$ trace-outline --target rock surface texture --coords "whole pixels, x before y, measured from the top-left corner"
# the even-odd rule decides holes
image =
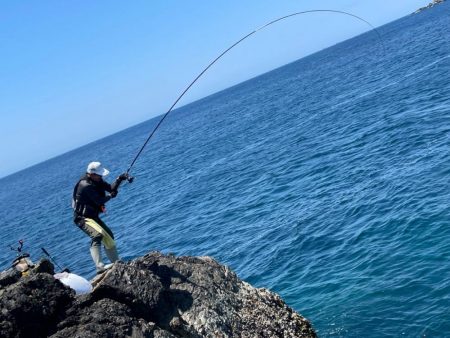
[[[0,274],[0,337],[156,337],[317,337],[309,322],[286,305],[279,296],[265,289],[257,289],[240,280],[235,273],[208,257],[176,257],[155,252],[126,263],[118,262],[109,270],[96,278],[93,291],[88,295],[76,296],[72,290],[53,278],[50,271],[31,272],[28,276],[21,277],[11,272]]]

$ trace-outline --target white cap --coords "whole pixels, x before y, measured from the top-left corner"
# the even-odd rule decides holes
[[[105,176],[109,174],[109,170],[108,170],[102,166],[100,162],[90,162],[87,168],[87,173],[90,174],[96,174],[101,176]]]

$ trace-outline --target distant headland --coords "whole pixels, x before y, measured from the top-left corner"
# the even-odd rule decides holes
[[[427,9],[434,7],[434,6],[444,2],[447,0],[434,0],[427,5],[427,6],[419,8],[419,9],[414,12],[414,14],[420,13],[421,12]]]

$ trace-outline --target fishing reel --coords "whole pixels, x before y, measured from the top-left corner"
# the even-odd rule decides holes
[[[129,172],[126,172],[122,174],[119,177],[119,178],[121,181],[125,181],[125,180],[129,182],[127,183],[132,183],[134,181],[134,177],[132,177],[132,176],[127,173]]]

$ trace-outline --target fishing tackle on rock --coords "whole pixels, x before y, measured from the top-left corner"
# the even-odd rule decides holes
[[[69,272],[71,271],[67,268],[63,269],[55,260],[48,252],[45,248],[41,248],[41,249],[46,256],[58,267],[60,271],[65,272]]]
[[[236,46],[257,32],[262,30],[271,25],[288,18],[304,14],[311,13],[330,13],[341,14],[349,16],[357,19],[363,22],[371,27],[376,33],[384,50],[384,46],[382,42],[381,36],[374,26],[364,19],[356,15],[344,11],[334,10],[320,9],[318,10],[310,10],[293,13],[273,20],[249,33],[234,43],[224,51],[211,62],[200,73],[187,87],[178,97],[159,121],[157,125],[153,129],[144,143],[131,163],[129,167],[126,172],[128,176],[130,171],[146,146],[156,131],[160,126],[165,119],[175,106],[180,100],[194,84],[208,69],[220,59],[228,52]],[[130,175],[131,179],[131,183],[133,178]]]
[[[13,260],[12,267],[19,271],[23,273],[27,272],[29,269],[34,267],[34,265],[30,258],[30,254],[23,251],[24,240],[18,240],[19,245],[17,248],[12,245],[9,246],[11,250],[17,252],[17,257]],[[48,252],[45,248],[40,248],[43,252],[61,271],[66,272],[70,272],[69,268],[63,269]]]
[[[62,271],[53,275],[53,277],[74,290],[77,295],[86,294],[92,292],[92,287],[91,283],[84,278],[80,276],[70,272],[69,268],[63,269],[58,265],[54,258],[51,256],[45,248],[41,248],[42,252]],[[23,240],[19,240],[19,245],[16,249],[13,245],[9,245],[10,249],[17,252],[17,256],[12,263],[11,268],[21,273],[21,276],[28,276],[31,270],[40,267],[34,264],[30,258],[30,255],[27,253],[23,253],[22,250],[24,242]]]
[[[17,252],[17,256],[16,257],[13,261],[11,266],[18,271],[19,271],[23,274],[26,274],[29,269],[34,266],[34,265],[30,258],[30,254],[23,252],[22,251],[24,243],[23,239],[18,241],[19,245],[16,249],[13,245],[9,246],[11,250]]]

